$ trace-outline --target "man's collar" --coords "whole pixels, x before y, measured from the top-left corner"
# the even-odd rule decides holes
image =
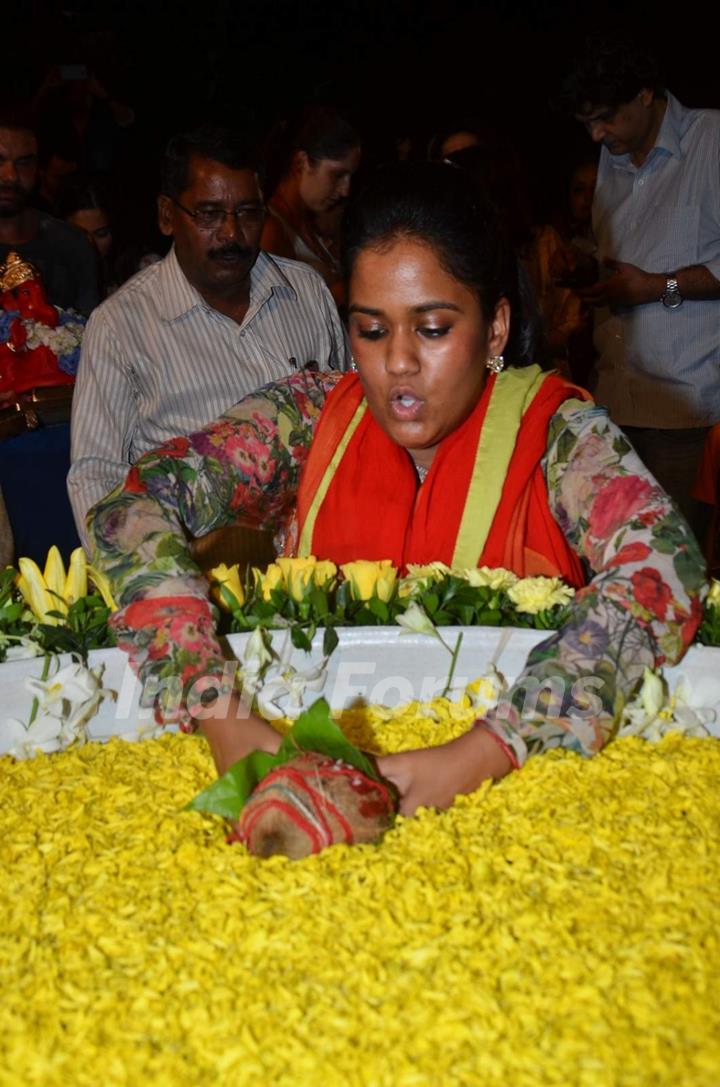
[[[173,245],[161,263],[160,274],[160,295],[161,315],[164,320],[171,322],[197,307],[205,305],[204,301],[199,293],[190,283],[184,274],[179,264]]]
[[[261,250],[251,272],[250,308],[254,311],[264,304],[274,292],[288,295],[294,299],[297,297],[295,289],[274,258],[269,254]]]
[[[197,290],[188,280],[180,266],[173,246],[162,262],[160,291],[161,299],[161,316],[169,323],[197,307],[210,308]],[[269,254],[261,251],[251,271],[250,304],[246,320],[256,313],[275,291],[296,298],[296,291],[281,269]]]
[[[680,139],[684,132],[687,125],[685,118],[687,111],[670,92],[666,91],[667,106],[654,145],[645,161],[648,162],[658,150],[679,158],[683,157]],[[611,163],[615,168],[636,173],[643,168],[634,166],[630,154],[625,154],[618,156],[611,156]]]
[[[654,149],[663,150],[678,158],[683,158],[680,140],[684,130],[683,120],[685,111],[676,98],[670,92],[666,92],[667,106],[655,144]]]

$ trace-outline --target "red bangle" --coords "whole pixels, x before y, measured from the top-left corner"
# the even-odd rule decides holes
[[[494,730],[490,728],[485,720],[481,719],[477,719],[472,726],[476,728],[483,728],[487,735],[491,737],[503,751],[510,761],[512,770],[517,770],[521,767],[516,754],[512,748]]]

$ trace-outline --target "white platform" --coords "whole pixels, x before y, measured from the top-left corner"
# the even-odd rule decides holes
[[[395,706],[414,699],[427,700],[442,692],[448,671],[450,656],[432,636],[403,633],[396,627],[363,627],[338,630],[340,643],[330,658],[324,688],[307,692],[306,702],[312,702],[322,693],[334,709],[341,709],[361,701]],[[509,682],[520,673],[530,649],[548,636],[547,632],[513,628],[452,627],[442,629],[443,638],[453,647],[461,630],[464,636],[453,683],[453,694],[459,694],[468,682],[484,673],[492,662]],[[94,740],[133,731],[139,725],[152,725],[152,710],[139,708],[140,687],[121,649],[94,650],[90,655],[90,667],[105,663],[103,684],[117,692],[117,700],[104,702],[88,729]],[[678,667],[665,670],[671,691],[683,676],[693,693],[693,704],[717,709],[720,720],[720,650],[694,645]],[[41,675],[42,657],[0,664],[0,755],[10,746],[3,726],[6,718],[28,719],[31,697],[24,687],[25,677]],[[322,631],[315,637],[312,655],[294,649],[288,660],[300,671],[322,661]],[[248,635],[238,633],[227,638],[231,651],[241,660]],[[282,654],[288,634],[273,631],[274,647]],[[711,726],[711,730],[720,736],[718,726]]]

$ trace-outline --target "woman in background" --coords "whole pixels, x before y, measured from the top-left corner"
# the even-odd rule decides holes
[[[267,152],[268,168],[268,214],[262,235],[261,247],[268,252],[298,260],[310,265],[320,273],[339,303],[344,295],[336,238],[338,220],[349,194],[352,177],[359,165],[361,153],[359,136],[349,123],[331,107],[313,106],[303,110],[293,121],[281,123],[271,136]]]
[[[98,262],[101,297],[106,297],[118,286],[113,269],[114,241],[112,224],[107,202],[96,184],[81,178],[70,181],[64,190],[59,201],[58,210],[63,219],[82,230],[96,253]]]

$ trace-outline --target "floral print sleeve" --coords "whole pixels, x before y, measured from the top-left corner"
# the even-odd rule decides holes
[[[603,409],[572,400],[565,403],[552,421],[544,467],[552,513],[594,577],[575,597],[568,623],[530,653],[525,670],[488,720],[488,724],[508,746],[519,766],[531,754],[562,746],[588,756],[601,748],[612,734],[624,702],[647,668],[677,662],[689,646],[700,622],[705,585],[704,561],[690,528]]]
[[[187,437],[174,439],[138,460],[125,482],[90,512],[88,520],[96,567],[109,578],[119,609],[110,619],[122,648],[126,650],[143,687],[143,705],[155,705],[157,721],[179,721],[183,730],[192,731],[206,691],[228,692],[233,680],[216,636],[206,579],[191,558],[186,535],[201,536],[214,529],[239,522],[272,530],[283,526],[292,511],[299,477],[326,396],[343,374],[302,372],[247,396],[216,422]]]
[[[521,677],[485,723],[503,741],[519,766],[530,755],[558,746],[591,755],[611,737],[622,705],[646,667],[677,661],[691,641],[700,619],[705,565],[688,526],[602,408],[569,400],[552,420],[544,466],[550,506],[560,526],[594,577],[575,597],[567,624],[532,652]],[[110,620],[143,685],[145,705],[155,702],[158,720],[178,720],[189,731],[202,707],[204,688],[229,691],[233,679],[216,638],[205,578],[191,560],[185,538],[239,521],[270,528],[287,521],[321,407],[340,375],[302,373],[259,390],[213,424],[187,438],[176,439],[140,460],[123,485],[95,508],[90,517],[96,564],[109,578],[121,609]]]

